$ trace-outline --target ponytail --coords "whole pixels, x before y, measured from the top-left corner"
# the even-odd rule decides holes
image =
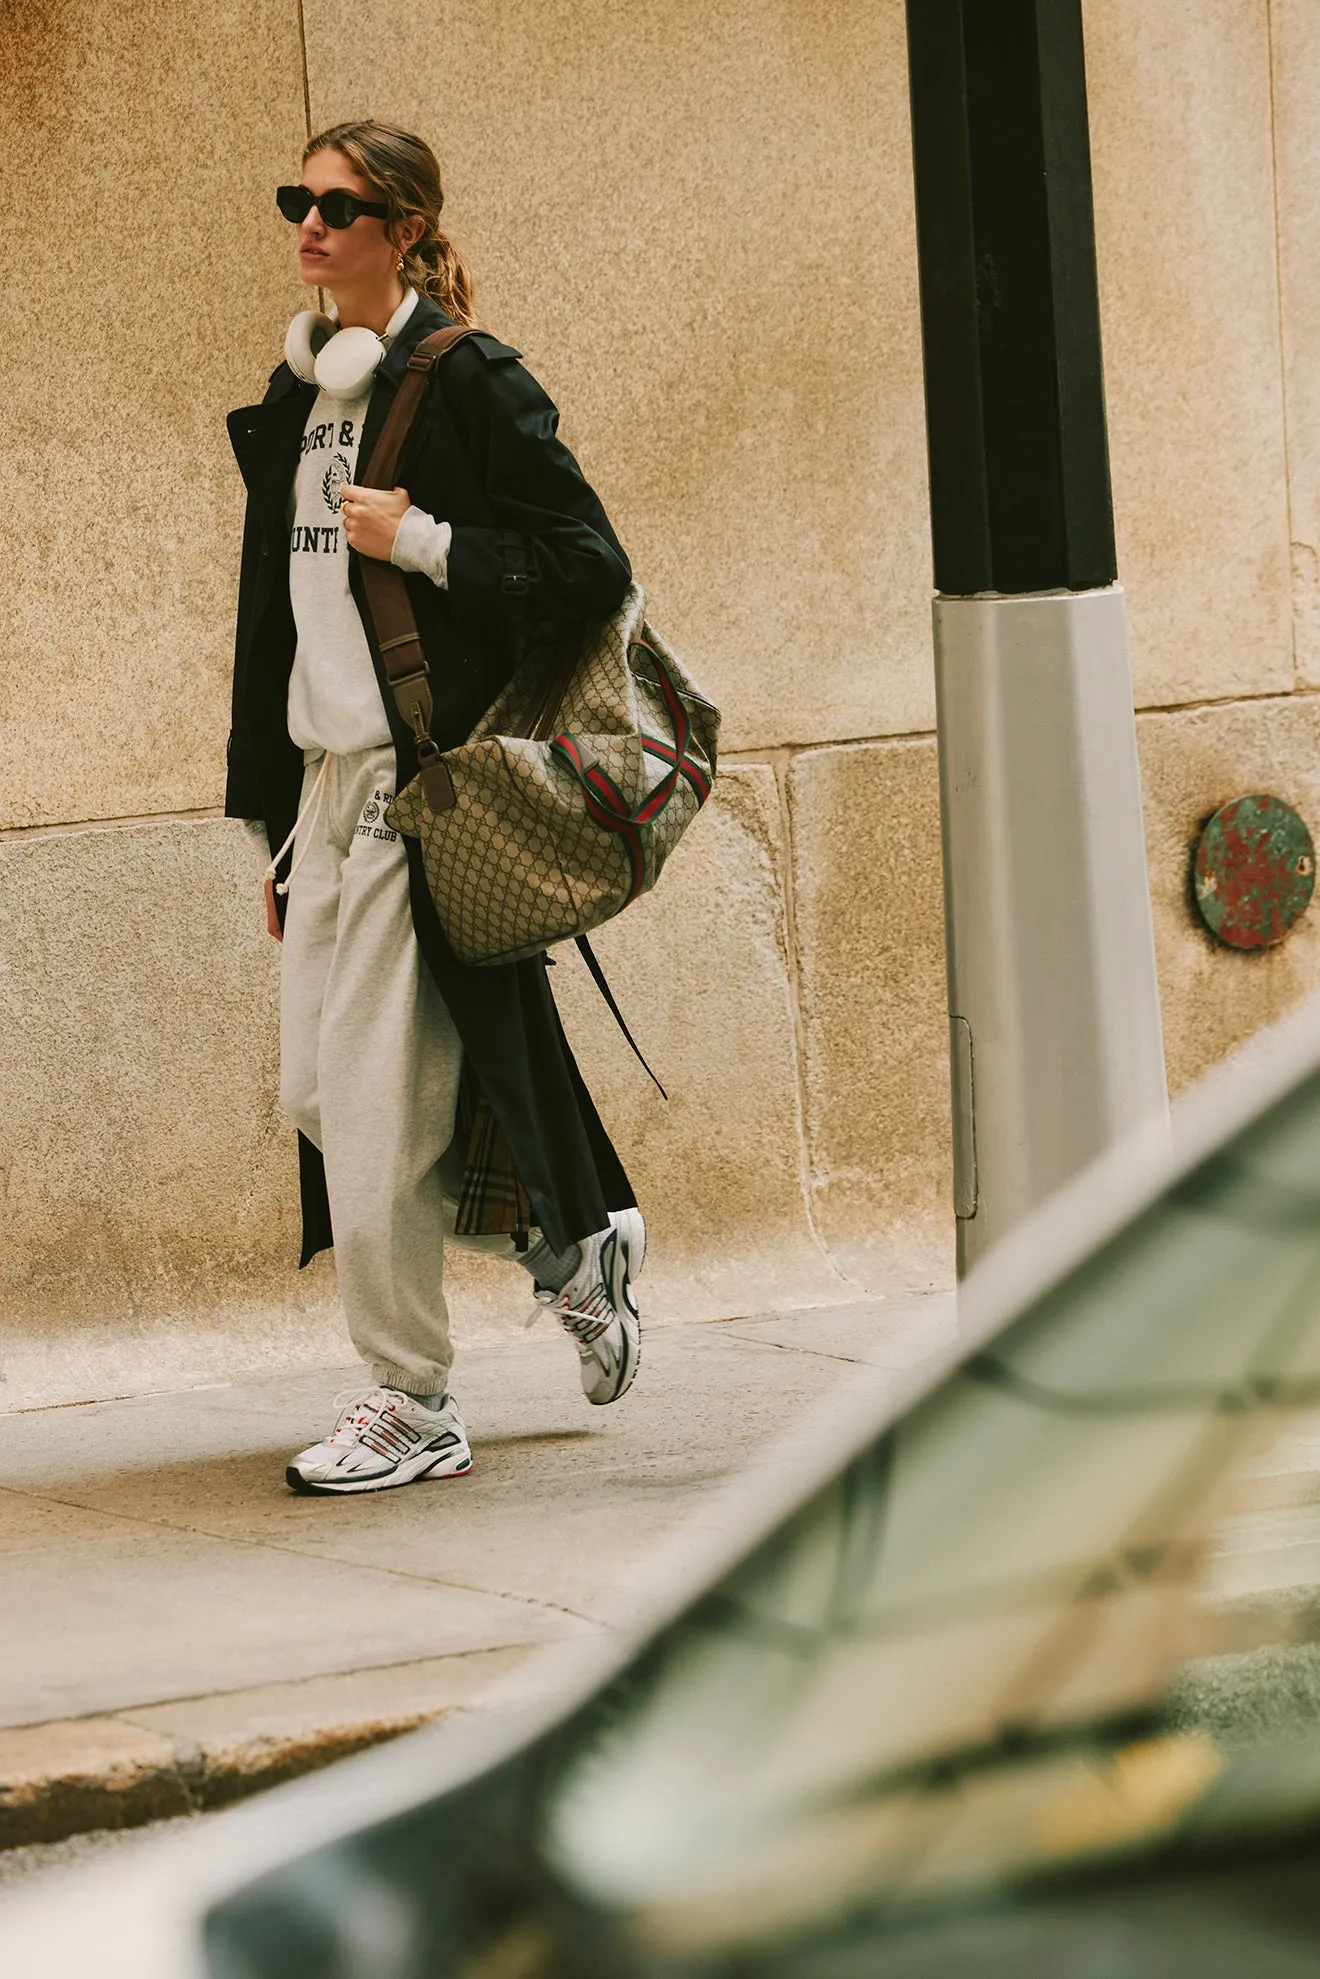
[[[401,249],[404,259],[404,278],[413,286],[436,302],[455,322],[469,327],[474,325],[474,283],[467,263],[453,242],[435,227],[427,231],[411,249]]]

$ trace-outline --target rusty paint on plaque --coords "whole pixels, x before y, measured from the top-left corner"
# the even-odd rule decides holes
[[[1299,814],[1280,799],[1263,793],[1239,797],[1221,807],[1206,824],[1195,854],[1194,883],[1197,904],[1208,927],[1225,944],[1243,950],[1264,949],[1281,941],[1310,903],[1315,879],[1315,853],[1311,835]]]

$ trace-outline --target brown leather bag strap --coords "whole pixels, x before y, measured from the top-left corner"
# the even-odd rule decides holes
[[[364,556],[361,560],[365,591],[387,680],[400,717],[414,737],[424,790],[433,812],[452,807],[454,800],[452,783],[430,731],[433,711],[427,666],[402,570],[390,563]],[[471,327],[449,326],[421,340],[410,357],[360,485],[391,490],[403,449],[421,406],[430,374],[447,351],[473,331]]]
[[[474,333],[473,326],[449,326],[422,339],[411,354],[360,485],[385,489],[392,488],[403,448],[421,405],[430,375],[442,357],[462,339]]]

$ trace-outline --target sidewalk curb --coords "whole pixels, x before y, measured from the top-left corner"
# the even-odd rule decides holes
[[[518,1646],[147,1706],[115,1713],[0,1730],[0,1851],[53,1842],[99,1829],[119,1829],[216,1809],[434,1721],[450,1711],[469,1708],[528,1653]]]

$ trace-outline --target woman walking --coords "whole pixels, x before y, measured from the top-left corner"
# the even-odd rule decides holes
[[[296,227],[301,280],[329,291],[334,314],[296,317],[262,404],[231,413],[228,430],[249,493],[242,549],[226,814],[263,822],[272,852],[271,933],[281,934],[281,1104],[299,1132],[304,1262],[332,1242],[349,1331],[367,1375],[324,1439],[293,1458],[285,1475],[299,1492],[359,1492],[468,1471],[472,1455],[448,1378],[452,1357],[442,1277],[444,1239],[499,1253],[522,1267],[576,1344],[587,1399],[605,1405],[625,1393],[638,1367],[639,1329],[633,1284],[644,1262],[645,1224],[561,1031],[542,956],[516,964],[467,969],[450,952],[428,895],[417,842],[389,829],[385,808],[418,770],[415,748],[388,692],[361,572],[364,558],[402,568],[429,669],[434,735],[442,750],[461,743],[510,677],[517,656],[618,608],[631,568],[598,500],[556,433],[557,411],[509,346],[482,332],[464,338],[433,371],[391,492],[359,485],[412,349],[435,329],[473,323],[471,276],[438,224],[443,197],[436,157],[419,137],[370,120],[333,126],[306,146],[300,184],[278,188],[279,211]]]

